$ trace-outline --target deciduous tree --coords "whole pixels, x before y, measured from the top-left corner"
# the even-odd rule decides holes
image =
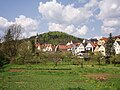
[[[21,35],[21,29],[22,29],[20,25],[14,24],[10,26],[9,26],[5,34],[4,39],[3,45],[3,49],[6,55],[9,59],[11,63],[14,62],[15,62],[15,57],[17,53],[19,44],[19,41],[18,41]]]

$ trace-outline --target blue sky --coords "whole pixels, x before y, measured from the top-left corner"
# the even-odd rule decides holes
[[[120,4],[119,0],[0,0],[0,35],[2,36],[7,28],[12,24],[16,23],[21,25],[23,28],[23,37],[29,37],[33,35],[36,35],[36,33],[42,33],[50,31],[60,31],[65,32],[72,35],[83,38],[91,38],[95,37],[98,38],[104,36],[108,36],[109,33],[113,33],[113,35],[119,35],[120,33]]]

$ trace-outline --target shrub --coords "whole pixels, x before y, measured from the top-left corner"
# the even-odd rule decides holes
[[[6,58],[4,53],[2,53],[4,52],[0,50],[0,67],[1,67],[6,64],[8,63],[8,59]]]

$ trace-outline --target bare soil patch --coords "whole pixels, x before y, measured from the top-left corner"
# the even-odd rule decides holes
[[[91,74],[92,73],[84,75],[82,76],[88,77],[92,79],[94,79],[98,81],[107,81],[109,77],[110,78],[120,78],[120,75],[116,75],[105,73],[93,73]]]
[[[12,69],[10,69],[9,72],[23,72],[24,70]]]

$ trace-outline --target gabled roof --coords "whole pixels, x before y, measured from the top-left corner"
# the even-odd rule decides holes
[[[118,41],[117,42],[120,46],[120,41]]]
[[[93,47],[95,47],[99,45],[96,43],[90,42]]]
[[[89,43],[93,46],[91,47],[95,47],[99,45],[97,43],[89,42],[88,45]]]

